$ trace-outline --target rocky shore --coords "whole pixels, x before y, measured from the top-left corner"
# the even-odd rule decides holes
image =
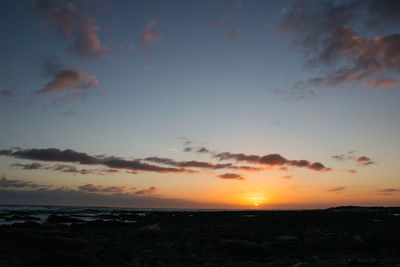
[[[304,211],[165,211],[106,209],[42,209],[3,209],[0,214],[0,266],[396,266],[400,266],[400,208],[374,208],[341,207],[324,210]]]

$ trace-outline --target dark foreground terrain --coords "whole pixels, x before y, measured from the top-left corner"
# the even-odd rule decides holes
[[[400,266],[400,208],[367,208],[345,207],[314,211],[209,211],[205,212],[177,211],[145,211],[113,209],[5,209],[0,211],[0,266],[396,266]]]

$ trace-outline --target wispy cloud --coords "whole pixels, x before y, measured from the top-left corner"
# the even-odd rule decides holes
[[[17,92],[14,90],[9,90],[5,89],[0,91],[0,99],[1,99],[5,102],[11,103],[15,103],[22,104],[26,106],[30,106],[34,104],[35,103],[33,99],[29,97],[25,96],[19,92]]]
[[[157,24],[157,22],[153,20],[146,25],[140,34],[140,41],[141,45],[146,46],[148,46],[162,38],[163,36],[155,27]]]
[[[386,188],[384,189],[377,189],[376,191],[378,195],[391,195],[398,194],[400,193],[400,189],[394,188]]]
[[[242,32],[237,29],[236,29],[232,31],[227,35],[227,37],[228,39],[233,41],[238,40],[241,38],[242,34]]]
[[[108,51],[107,49],[102,46],[97,33],[101,30],[97,24],[96,20],[81,11],[76,3],[70,3],[63,5],[56,1],[46,0],[42,0],[37,2],[33,9],[35,13],[42,19],[46,26],[55,26],[62,37],[67,40],[71,40],[69,47],[69,50],[79,56],[91,58],[95,58],[99,57]]]
[[[339,193],[345,190],[347,188],[343,186],[338,186],[340,187],[335,187],[327,190],[328,192],[332,192]]]
[[[0,188],[16,188],[23,189],[21,188],[36,189],[42,189],[50,187],[46,185],[37,184],[29,181],[19,180],[8,179],[6,176],[2,176],[2,177],[0,180]]]
[[[323,73],[321,76],[309,79],[306,83],[319,87],[324,85],[334,87],[346,82],[355,82],[362,86],[368,86],[372,88],[385,88],[399,85],[399,81],[390,76],[400,73],[399,63],[400,59],[400,53],[398,47],[400,43],[400,32],[392,33],[393,34],[371,36],[372,30],[384,26],[399,26],[400,20],[398,15],[394,15],[393,11],[399,8],[397,1],[363,1],[351,0],[338,2],[320,1],[298,1],[286,12],[278,28],[282,30],[294,32],[298,37],[294,46],[306,54],[306,66],[319,69]],[[355,28],[359,29],[361,25],[370,32],[369,36],[363,36],[356,32]]]

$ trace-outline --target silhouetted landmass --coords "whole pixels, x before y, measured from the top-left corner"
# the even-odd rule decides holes
[[[400,265],[400,208],[362,207],[337,207],[324,210],[296,211],[147,211],[116,209],[69,209],[19,210],[7,209],[0,211],[0,255],[0,266],[393,266]]]

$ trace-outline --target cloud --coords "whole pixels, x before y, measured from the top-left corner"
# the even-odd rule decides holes
[[[381,88],[385,88],[398,86],[400,85],[400,81],[395,80],[390,78],[389,79],[381,78],[376,78],[376,77],[371,80],[365,81],[363,85],[368,86],[374,89]]]
[[[356,162],[358,166],[365,166],[375,164],[377,163],[373,161],[368,157],[366,156],[360,156],[358,157],[354,155],[356,151],[350,151],[346,154],[333,155],[332,157],[334,160],[343,162],[346,161],[351,160]],[[344,171],[350,173],[355,174],[357,171],[353,169],[345,169],[341,171]]]
[[[242,8],[243,4],[244,3],[240,0],[236,0],[238,1],[234,1],[232,5],[233,8],[238,9]]]
[[[39,93],[45,93],[55,91],[64,91],[73,88],[87,89],[93,87],[98,87],[98,79],[94,76],[89,76],[85,74],[82,70],[78,69],[66,69],[57,73],[50,82],[49,82],[36,92]]]
[[[155,187],[153,186],[147,189],[140,190],[135,192],[134,195],[139,196],[144,196],[153,195],[158,189]]]
[[[226,174],[218,175],[217,176],[218,178],[225,179],[243,180],[245,180],[245,179],[242,175],[233,173],[224,173]]]
[[[288,180],[292,179],[294,177],[291,175],[285,175],[287,176],[283,176],[282,178]]]
[[[2,176],[2,177],[0,180],[0,188],[30,188],[32,189],[43,188],[41,189],[49,187],[45,185],[43,185],[37,184],[29,181],[19,180],[11,180],[6,177],[7,176]]]
[[[73,32],[78,23],[79,15],[77,11],[77,7],[76,4],[70,3],[64,7],[56,5],[58,1],[50,0],[40,0],[42,1],[37,1],[37,5],[33,7],[34,12],[38,15],[42,16],[44,20],[45,25],[55,24],[60,34],[65,38],[69,37]]]
[[[76,168],[76,167],[71,165],[67,165],[57,164],[57,165],[50,167],[46,168],[48,169],[62,172],[66,173],[83,174],[83,175],[88,174],[94,173],[97,170],[80,169]]]
[[[65,116],[76,116],[77,114],[77,113],[71,110],[68,111],[60,112],[60,115]]]
[[[346,189],[346,187],[342,186],[338,187],[335,187],[328,190],[326,191],[330,192],[334,192],[339,193]]]
[[[92,58],[97,58],[99,57],[108,51],[107,49],[101,47],[101,44],[99,39],[96,33],[94,32],[82,32],[78,34],[77,34],[69,47],[69,50],[80,56],[82,56]]]
[[[102,165],[114,169],[127,169],[135,172],[139,171],[165,173],[178,173],[189,172],[191,171],[184,168],[174,168],[164,167],[156,165],[144,163],[139,160],[127,160],[117,157],[100,157],[85,153],[79,152],[69,149],[63,150],[56,148],[50,148],[46,149],[40,149],[0,150],[0,155],[9,156],[17,158],[34,160],[56,162],[60,162],[77,163],[87,165]],[[72,172],[78,171],[72,167],[66,168],[63,167],[58,170],[64,170]]]
[[[146,171],[150,172],[169,173],[178,173],[189,172],[189,171],[183,168],[173,168],[163,167],[156,165],[144,163],[139,160],[127,160],[117,157],[106,157],[108,158],[101,159],[100,164],[104,165],[111,168],[122,169],[127,169],[135,171]]]
[[[44,166],[42,164],[34,162],[35,163],[29,164],[24,164],[18,163],[12,164],[12,166],[19,167],[21,167],[26,170],[35,170],[40,169]]]
[[[34,102],[31,98],[24,96],[21,94],[11,90],[1,90],[0,93],[0,97],[4,102],[13,103],[21,103],[26,106],[29,106],[34,104]]]
[[[50,26],[55,25],[59,33],[63,38],[68,40],[72,38],[72,42],[69,47],[69,50],[77,55],[90,58],[95,58],[99,57],[108,51],[108,50],[102,47],[99,39],[97,33],[100,29],[95,19],[80,11],[75,3],[69,3],[63,6],[58,1],[48,0],[37,1],[37,5],[33,7],[34,12],[43,19],[45,25]]]
[[[345,169],[341,171],[346,172],[351,174],[355,174],[358,172],[356,170],[352,169]]]
[[[214,170],[221,169],[230,169],[241,170],[251,172],[255,172],[263,170],[262,168],[253,167],[249,166],[237,166],[231,163],[221,164],[215,164],[211,162],[205,162],[192,160],[190,161],[176,161],[172,159],[166,158],[153,157],[149,157],[144,159],[146,161],[152,162],[160,164],[166,165],[183,168],[198,168]],[[196,150],[197,153],[211,153],[207,148],[201,148]]]
[[[3,90],[1,91],[0,92],[0,97],[4,100],[8,102],[14,102],[16,100],[16,96],[15,95],[12,91],[8,90]]]
[[[371,165],[377,163],[373,161],[368,157],[364,156],[361,156],[355,159],[357,160],[355,160],[358,164],[360,166],[366,166]]]
[[[243,35],[242,34],[238,29],[236,29],[232,31],[227,35],[227,38],[234,41],[235,40],[241,39],[239,38]]]
[[[314,90],[311,90],[307,87],[306,89],[303,82],[297,82],[293,89],[289,90],[275,89],[271,92],[274,94],[278,94],[284,96],[285,101],[286,100],[293,100],[291,99],[300,100],[314,98],[320,97],[318,96]]]
[[[384,189],[380,189],[376,190],[378,195],[391,195],[400,193],[400,189],[392,188],[388,188]]]
[[[153,28],[157,25],[157,22],[153,20],[154,21],[150,21],[145,27],[140,34],[140,41],[141,45],[146,46],[148,46],[162,38],[163,36],[160,32]]]
[[[195,152],[198,153],[210,153],[212,152],[208,149],[204,147],[201,147],[197,148]]]
[[[341,161],[354,160],[355,158],[354,153],[356,152],[354,151],[350,151],[345,154],[333,155],[332,158],[333,159],[337,161]]]
[[[307,81],[309,85],[334,87],[346,82],[355,82],[362,86],[368,86],[372,88],[385,88],[399,85],[400,81],[389,76],[398,75],[400,71],[400,52],[398,48],[400,44],[400,35],[399,31],[388,33],[384,35],[374,35],[374,31],[379,26],[394,30],[398,29],[400,20],[398,13],[392,12],[400,5],[395,1],[362,1],[352,0],[348,1],[298,1],[286,12],[278,27],[282,30],[294,32],[297,36],[294,46],[306,55],[306,67],[317,68],[324,74],[318,77],[312,78]],[[367,36],[363,36],[354,31],[355,27],[361,32],[368,32]],[[387,32],[379,29],[380,33]]]
[[[295,167],[304,167],[316,171],[331,171],[332,169],[324,166],[321,162],[311,162],[307,160],[289,160],[283,157],[279,154],[268,154],[263,156],[253,155],[248,155],[241,153],[236,154],[228,152],[218,153],[214,154],[214,157],[220,160],[234,160],[238,162],[240,161],[274,167],[286,166]]]
[[[39,163],[34,162],[34,163],[29,164],[15,163],[11,165],[14,167],[20,167],[24,169],[25,170],[34,170],[41,169],[57,171],[65,173],[82,174],[80,175],[93,174],[101,175],[117,173],[120,171],[117,169],[79,169],[75,166],[71,165],[57,164],[52,166],[48,166],[46,167]]]
[[[316,171],[329,171],[332,169],[325,167],[321,162],[312,162],[305,160],[289,160],[277,154],[270,154],[263,156],[239,154],[233,154],[228,152],[216,153],[206,149],[213,157],[222,160],[230,160],[243,161],[255,164],[262,165],[262,167],[237,165],[232,163],[216,163],[193,160],[185,161],[178,161],[168,158],[154,157],[150,157],[143,159],[137,159],[129,160],[115,156],[97,155],[93,155],[88,153],[75,151],[70,149],[62,150],[57,148],[37,149],[26,149],[14,148],[0,150],[0,155],[23,159],[41,161],[71,163],[86,165],[102,165],[111,168],[107,170],[91,169],[79,169],[75,166],[71,165],[58,164],[54,166],[47,167],[44,169],[81,174],[98,174],[113,173],[121,169],[127,170],[134,174],[141,172],[176,173],[198,173],[198,171],[192,169],[214,170],[225,169],[246,171],[247,172],[259,172],[269,169],[266,167],[278,167],[279,170],[287,169],[287,167],[304,167]],[[201,150],[197,153],[204,153]],[[151,164],[146,162],[157,163]]]
[[[125,191],[126,187],[124,186],[108,186],[89,184],[85,184],[87,185],[78,186],[78,188],[79,190],[84,192],[99,193],[122,193]]]
[[[98,164],[99,160],[96,156],[86,153],[77,152],[71,149],[61,150],[57,148],[49,148],[47,149],[31,149],[7,150],[0,150],[0,155],[5,155],[12,156],[16,158],[35,160],[46,161],[52,161],[67,162],[85,164]]]

